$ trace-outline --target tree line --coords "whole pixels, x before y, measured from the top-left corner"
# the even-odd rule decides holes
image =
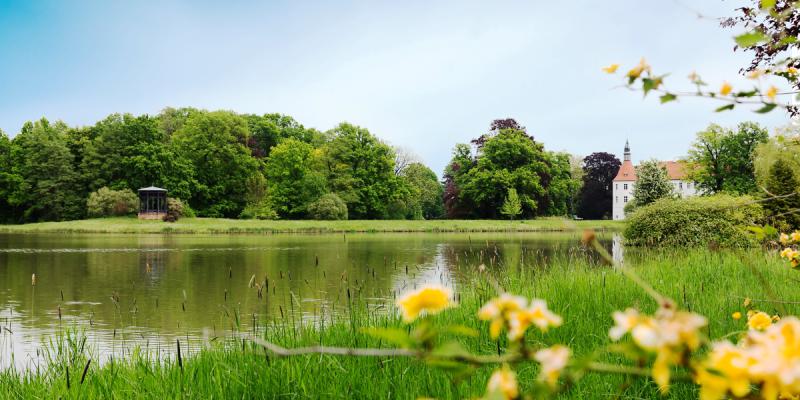
[[[11,223],[69,220],[95,216],[107,209],[98,199],[124,198],[129,203],[131,196],[114,191],[132,191],[152,185],[168,188],[170,197],[180,199],[192,214],[203,217],[282,219],[387,219],[496,218],[510,188],[517,191],[523,217],[569,214],[573,211],[580,182],[576,176],[574,156],[547,151],[513,120],[496,120],[488,132],[469,144],[458,144],[442,183],[434,172],[403,149],[395,149],[362,127],[344,122],[325,132],[307,128],[289,116],[278,114],[259,115],[185,108],[167,108],[155,115],[112,114],[91,126],[75,127],[43,119],[26,123],[12,139],[0,130],[0,222]]]

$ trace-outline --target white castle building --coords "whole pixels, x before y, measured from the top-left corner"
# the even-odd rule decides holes
[[[614,220],[621,220],[625,219],[624,206],[633,199],[633,189],[636,183],[636,168],[632,165],[630,147],[626,140],[623,162],[616,177],[614,178],[612,188],[613,197],[612,216]],[[688,197],[697,195],[695,183],[687,179],[687,175],[684,162],[668,161],[659,163],[666,169],[669,178],[674,188],[674,192],[681,197]]]

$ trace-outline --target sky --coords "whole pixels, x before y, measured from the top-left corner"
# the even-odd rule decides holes
[[[786,113],[757,114],[746,108],[725,113],[712,112],[720,104],[700,99],[686,99],[660,106],[658,99],[620,88],[621,77],[605,75],[600,68],[615,62],[627,70],[645,56],[656,72],[668,72],[667,85],[674,89],[690,89],[686,76],[694,70],[714,87],[728,79],[737,88],[751,83],[739,76],[739,68],[748,64],[749,54],[733,51],[733,31],[720,28],[714,18],[732,15],[740,0],[476,1],[165,1],[54,1],[0,0],[0,128],[14,137],[24,122],[44,117],[77,126],[90,125],[111,113],[156,114],[166,106],[232,110],[241,113],[281,113],[290,115],[306,126],[325,131],[344,121],[363,126],[388,143],[409,150],[440,175],[451,156],[452,147],[483,134],[493,119],[512,117],[548,149],[586,155],[599,150],[621,155],[625,140],[630,140],[634,161],[652,158],[664,160],[684,157],[696,133],[712,122],[728,127],[750,119],[772,129],[788,124]]]

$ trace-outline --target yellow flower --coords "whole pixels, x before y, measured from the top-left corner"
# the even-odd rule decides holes
[[[760,69],[756,69],[747,74],[747,76],[748,79],[759,79],[763,74],[764,76],[765,71]]]
[[[602,71],[607,72],[605,73],[611,74],[615,73],[619,67],[619,64],[612,64],[608,66],[603,68],[602,67]]]
[[[452,290],[439,286],[428,286],[407,294],[397,300],[397,304],[401,311],[405,322],[409,323],[418,318],[421,313],[435,314],[451,306],[450,298],[452,295]]]
[[[788,247],[786,248],[784,248],[780,253],[780,257],[783,258],[791,259],[795,251],[792,248]]]
[[[766,313],[759,311],[750,316],[748,320],[748,325],[750,329],[759,330],[764,330],[772,324],[772,320],[770,316]]]
[[[732,313],[732,317],[734,320],[738,320],[741,319],[742,315],[741,312],[737,312],[739,311]]]
[[[788,67],[786,70],[787,73],[792,75],[796,75],[798,71],[797,68],[793,67]]]
[[[720,90],[720,94],[724,96],[725,96],[729,95],[732,91],[732,87],[728,82],[724,82],[721,87]]]
[[[528,308],[512,312],[508,315],[509,327],[509,340],[517,340],[523,337],[528,327],[534,325],[544,333],[551,327],[557,327],[561,325],[563,321],[561,317],[548,310],[545,300],[533,299]]]
[[[744,397],[749,393],[751,385],[748,368],[754,361],[745,348],[735,346],[728,342],[714,343],[707,359],[698,370],[696,376],[696,381],[700,386],[700,400],[717,400],[723,398],[729,390],[735,397]]]
[[[506,322],[509,318],[509,314],[513,312],[518,311],[526,307],[527,301],[524,297],[503,293],[497,298],[491,300],[480,309],[478,313],[478,319],[486,321],[491,321],[490,328],[490,335],[494,340],[499,336],[502,329],[506,324]]]
[[[519,395],[519,390],[516,375],[506,364],[500,369],[496,370],[489,379],[487,387],[487,394],[492,394],[499,395],[504,399],[516,399]]]
[[[778,90],[775,86],[772,86],[767,90],[766,95],[771,101],[775,101],[775,100]]]
[[[650,66],[645,62],[647,61],[643,58],[642,57],[638,65],[632,69],[627,73],[627,76],[634,79],[640,77],[644,71],[650,72]]]
[[[552,388],[554,389],[560,376],[567,364],[570,356],[570,350],[566,346],[560,345],[555,345],[555,346],[537,351],[534,355],[534,359],[540,363],[542,368],[539,377],[540,380],[547,383]]]
[[[800,231],[795,231],[790,235],[790,239],[794,242],[800,242]]]
[[[748,297],[749,298],[745,298],[743,302],[743,307],[749,307],[752,302],[752,300]],[[749,317],[749,313],[748,311],[748,315]]]
[[[782,244],[786,245],[790,243],[790,239],[789,235],[785,234],[786,233],[781,233],[779,237],[779,242]]]
[[[617,311],[613,313],[612,317],[615,323],[615,324],[609,331],[609,336],[612,340],[617,341],[634,328],[639,322],[641,317],[635,309],[630,308],[622,312]]]

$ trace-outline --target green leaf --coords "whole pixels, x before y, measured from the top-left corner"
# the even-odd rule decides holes
[[[762,10],[764,10],[768,11],[773,9],[776,3],[776,0],[761,0],[760,5]]]
[[[676,100],[677,96],[673,94],[669,93],[665,93],[665,94],[659,97],[660,99],[661,104]]]
[[[759,43],[764,42],[768,40],[768,36],[760,32],[756,31],[751,31],[753,32],[748,32],[735,37],[734,39],[737,44],[738,45],[743,48],[751,47]]]
[[[774,103],[767,103],[762,107],[754,111],[757,113],[767,113],[771,111],[778,106]]]
[[[747,91],[741,91],[733,94],[734,97],[752,97],[758,94],[759,93],[757,89],[753,89],[755,90]]]
[[[715,112],[720,112],[734,109],[735,105],[733,104],[729,104],[722,106],[715,109]]]
[[[796,36],[788,36],[781,38],[781,39],[778,43],[777,47],[781,47],[787,45],[796,43],[798,40]]]
[[[375,338],[382,339],[393,344],[405,347],[413,347],[414,342],[405,330],[397,328],[384,328],[368,327],[361,330],[366,334]]]

